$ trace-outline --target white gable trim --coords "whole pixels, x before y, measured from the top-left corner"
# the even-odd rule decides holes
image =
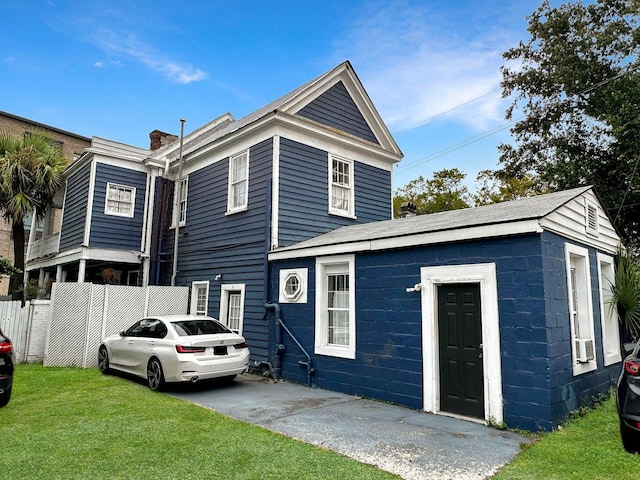
[[[475,283],[480,285],[482,327],[485,419],[503,423],[503,408],[500,337],[496,267],[494,263],[428,267],[421,267],[422,340],[423,344],[423,399],[425,411],[436,413],[440,412],[439,397],[439,362],[437,289],[439,285],[451,283]]]

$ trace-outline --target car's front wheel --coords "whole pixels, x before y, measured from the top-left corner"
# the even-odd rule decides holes
[[[147,368],[147,380],[149,388],[153,390],[160,390],[164,383],[164,379],[162,367],[160,361],[156,358],[152,358],[149,362]]]
[[[11,396],[12,388],[12,387],[7,388],[1,395],[0,393],[0,407],[2,407],[6,406],[9,402]]]
[[[110,370],[108,353],[106,348],[103,344],[99,349],[98,356],[98,366],[100,371],[105,374],[109,373]]]
[[[637,431],[626,425],[624,421],[620,418],[620,431],[622,443],[625,450],[630,453],[636,453],[640,452],[640,432]]]

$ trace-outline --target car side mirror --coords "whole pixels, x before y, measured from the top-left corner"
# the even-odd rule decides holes
[[[623,344],[623,348],[625,352],[627,355],[631,353],[634,349],[636,345],[636,343],[634,342],[627,342]]]
[[[120,330],[119,335],[122,337],[126,336],[126,331],[124,330]]]

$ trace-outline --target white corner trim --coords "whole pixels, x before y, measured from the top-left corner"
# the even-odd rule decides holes
[[[270,249],[277,248],[279,241],[279,211],[280,163],[280,137],[276,135],[273,138],[273,160],[272,173],[271,224],[271,236]]]
[[[483,356],[485,419],[502,423],[503,417],[502,376],[496,265],[493,263],[479,264],[427,267],[421,267],[421,286],[423,354],[423,399],[425,411],[436,413],[440,411],[438,320],[437,289],[439,285],[454,283],[474,283],[480,285]]]

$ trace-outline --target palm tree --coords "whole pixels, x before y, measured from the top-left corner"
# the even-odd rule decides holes
[[[640,260],[631,249],[619,249],[617,257],[617,266],[615,274],[615,281],[611,286],[611,308],[617,309],[618,315],[621,323],[628,338],[634,341],[640,340]]]
[[[0,132],[0,210],[4,218],[11,222],[13,240],[14,264],[17,269],[24,271],[24,246],[25,238],[24,217],[33,212],[32,228],[36,228],[37,221],[42,219],[53,202],[54,195],[62,185],[63,179],[62,174],[68,162],[58,147],[54,145],[46,134],[41,132],[20,137]],[[24,279],[23,274],[13,274],[11,278],[10,289],[14,299],[22,299]]]

